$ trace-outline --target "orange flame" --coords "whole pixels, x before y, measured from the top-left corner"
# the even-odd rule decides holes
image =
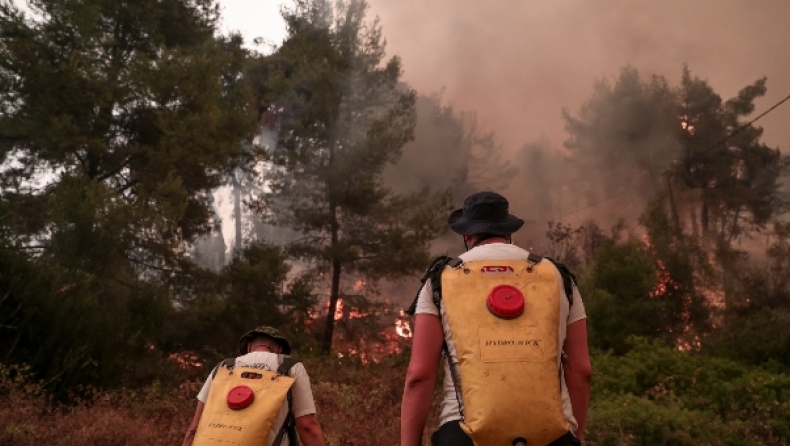
[[[413,336],[409,321],[404,321],[399,319],[395,321],[395,329],[398,336],[405,338],[410,338]]]

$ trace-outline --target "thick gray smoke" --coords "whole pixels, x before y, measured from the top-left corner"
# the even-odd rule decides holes
[[[657,2],[624,0],[593,2],[562,0],[537,2],[445,0],[426,2],[415,0],[371,0],[371,14],[379,16],[388,44],[387,53],[401,55],[405,72],[404,80],[424,95],[443,90],[443,99],[457,111],[474,110],[483,126],[495,132],[508,160],[540,159],[540,155],[523,146],[528,143],[561,152],[567,136],[560,110],[567,108],[572,115],[591,97],[595,80],[616,78],[624,65],[635,67],[647,81],[652,74],[664,76],[672,87],[678,85],[685,62],[696,76],[707,80],[725,100],[736,95],[741,88],[766,75],[769,93],[756,101],[756,115],[790,93],[790,58],[786,58],[790,29],[785,23],[790,14],[790,2],[779,0],[760,2],[706,0],[694,2],[673,0]],[[644,205],[641,197],[627,194],[563,218],[576,224],[590,218],[604,220],[627,208],[629,218]],[[790,104],[786,104],[757,123],[766,130],[762,141],[787,153],[790,146]],[[528,214],[536,199],[522,200],[521,196],[531,183],[524,168],[506,192],[522,214]],[[564,215],[594,200],[565,195],[560,209],[551,209],[551,215]],[[544,178],[563,174],[561,164],[544,156],[544,163],[557,166],[556,171],[541,170],[543,184],[551,184]],[[603,174],[589,171],[590,176]]]

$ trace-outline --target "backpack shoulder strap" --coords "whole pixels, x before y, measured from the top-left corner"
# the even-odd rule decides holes
[[[562,263],[557,261],[550,257],[545,257],[530,253],[527,261],[537,264],[540,260],[545,259],[551,262],[557,269],[562,277],[564,290],[570,306],[573,306],[573,289],[574,285],[577,285],[577,280],[575,275]]]
[[[287,393],[288,412],[285,421],[282,426],[275,439],[273,446],[280,446],[285,435],[288,434],[289,446],[294,446],[298,445],[298,436],[296,430],[296,424],[292,406],[293,404],[292,389],[289,389]],[[290,376],[290,371],[296,364],[301,362],[300,360],[287,356],[285,356],[277,370],[278,375]]]
[[[407,314],[414,315],[416,311],[416,307],[423,285],[430,279],[432,294],[432,299],[439,312],[440,321],[441,319],[442,290],[441,281],[442,273],[447,265],[455,269],[463,264],[463,260],[457,257],[443,256],[435,258],[421,279],[421,287],[408,311],[407,309]],[[449,362],[451,357],[446,340],[443,339],[442,350],[450,366],[450,373],[458,402],[461,418],[465,419],[464,411],[459,392],[459,385],[460,377],[456,376],[455,370]]]
[[[432,288],[432,298],[438,309],[440,304],[441,296],[441,273],[446,266],[456,267],[464,263],[460,258],[448,256],[439,256],[433,260],[420,280],[421,284],[413,301],[406,313],[413,316],[416,312],[416,308],[420,293],[425,283],[430,279]]]
[[[223,366],[230,369],[231,368],[235,367],[236,359],[235,357],[231,358],[227,358],[220,362],[213,370],[211,374],[213,380],[215,378],[219,368]]]
[[[277,370],[277,374],[289,376],[291,368],[302,361],[295,358],[288,356],[284,356],[280,365]]]

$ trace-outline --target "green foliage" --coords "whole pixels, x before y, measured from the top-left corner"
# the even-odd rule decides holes
[[[597,352],[592,353],[595,373],[592,398],[593,402],[589,420],[588,443],[594,445],[649,444],[696,445],[781,445],[790,439],[790,425],[787,421],[790,413],[790,376],[783,373],[772,373],[764,369],[746,366],[727,359],[695,355],[670,349],[659,342],[630,337],[631,350],[623,356]]]
[[[25,362],[60,396],[80,383],[115,386],[133,377],[136,366],[156,359],[149,346],[173,310],[171,296],[194,270],[187,255],[189,244],[212,226],[206,191],[218,185],[226,172],[242,160],[242,141],[251,138],[256,123],[248,108],[250,96],[242,75],[247,54],[239,37],[214,37],[219,14],[212,0],[148,0],[128,3],[105,0],[75,1],[36,0],[27,2],[33,14],[27,17],[12,1],[0,1],[0,242],[4,252],[0,274],[1,347],[6,361]]]
[[[569,138],[564,144],[571,152],[574,160],[584,172],[597,171],[597,175],[578,178],[584,185],[576,184],[576,188],[611,194],[627,187],[636,188],[646,197],[652,196],[661,185],[661,174],[681,149],[681,130],[678,118],[680,108],[674,92],[663,77],[652,76],[649,81],[643,80],[636,68],[630,67],[622,68],[613,85],[607,80],[596,82],[591,99],[581,107],[576,117],[566,109],[563,113]]]
[[[384,42],[378,22],[366,22],[367,5],[364,1],[332,2],[317,0],[300,2],[284,15],[288,29],[288,38],[280,49],[257,68],[268,80],[259,84],[260,103],[270,104],[267,111],[279,115],[280,139],[272,157],[277,167],[264,179],[271,191],[256,207],[272,223],[289,227],[303,235],[288,246],[291,257],[305,261],[328,281],[329,299],[322,349],[329,353],[333,339],[335,310],[342,295],[351,294],[357,280],[368,282],[415,273],[429,262],[429,241],[443,231],[448,202],[447,194],[433,195],[424,190],[406,195],[393,194],[383,183],[383,169],[398,159],[403,145],[413,138],[415,93],[399,84],[401,73],[400,61],[397,56],[385,61]]]
[[[588,319],[590,346],[623,354],[629,348],[626,340],[628,335],[638,335],[653,338],[660,336],[664,329],[657,320],[661,309],[660,302],[649,297],[651,291],[656,281],[655,270],[648,252],[642,242],[632,239],[619,243],[607,238],[600,247],[597,255],[582,277],[581,289],[584,299]]]
[[[693,76],[685,66],[677,95],[681,105],[681,124],[683,128],[683,155],[673,169],[677,181],[687,188],[701,190],[701,201],[697,204],[700,216],[699,229],[703,235],[721,239],[728,243],[751,230],[764,228],[774,214],[777,203],[778,179],[783,166],[780,152],[761,143],[762,127],[749,126],[735,133],[743,124],[740,120],[755,111],[754,101],[766,93],[766,79],[762,78],[741,90],[735,98],[723,101],[706,81]],[[712,144],[723,140],[732,134],[725,142],[711,148]]]
[[[653,76],[646,82],[634,67],[624,67],[613,84],[605,80],[596,83],[591,99],[583,105],[575,117],[565,110],[564,117],[569,137],[565,144],[582,172],[595,171],[601,173],[592,177],[581,177],[575,187],[589,191],[591,200],[595,193],[611,194],[634,187],[647,199],[652,198],[668,184],[676,189],[680,208],[684,211],[683,222],[688,232],[722,240],[727,244],[751,231],[765,228],[780,204],[779,177],[785,164],[778,149],[771,148],[760,142],[762,128],[751,126],[739,130],[744,124],[743,119],[754,111],[754,101],[766,93],[765,78],[742,89],[735,98],[723,101],[707,81],[692,76],[688,67],[684,67],[679,86],[672,88],[663,77]],[[714,147],[710,146],[723,140],[738,129],[737,134]]]
[[[590,319],[590,342],[592,346],[621,354],[628,350],[626,339],[630,335],[661,339],[668,347],[680,344],[697,345],[700,337],[711,330],[711,310],[702,289],[710,282],[710,267],[704,252],[694,238],[682,234],[670,223],[666,210],[660,201],[654,201],[649,204],[640,221],[645,228],[647,242],[632,238],[618,242],[615,237],[608,238],[599,233],[594,233],[598,245],[595,255],[583,274],[582,287],[587,313]]]
[[[666,209],[662,200],[652,200],[640,218],[640,224],[646,229],[649,246],[649,251],[657,268],[657,284],[652,296],[663,303],[659,316],[665,328],[674,338],[693,343],[696,336],[709,332],[711,324],[711,310],[707,299],[701,290],[713,288],[712,268],[708,261],[707,254],[696,237],[688,236],[671,223]]]
[[[777,222],[772,233],[774,242],[768,248],[765,262],[745,257],[736,265],[734,279],[730,281],[732,290],[725,322],[706,344],[706,350],[714,354],[753,364],[763,364],[769,362],[777,362],[785,366],[790,365],[790,334],[786,329],[790,321],[790,224]]]
[[[729,360],[673,350],[655,341],[631,337],[629,354],[619,356],[594,350],[592,356],[594,371],[592,400],[585,443],[594,446],[686,445],[715,446],[780,446],[790,442],[790,377],[786,373],[748,366]],[[94,393],[91,400],[67,409],[47,410],[40,383],[32,379],[26,367],[0,367],[0,394],[8,403],[0,407],[0,441],[24,444],[170,444],[182,437],[194,411],[194,394],[200,386],[196,381],[185,381],[179,387],[155,384],[141,389]],[[301,356],[310,375],[319,416],[329,444],[346,445],[388,444],[397,436],[401,394],[407,360],[402,356],[392,356],[379,363],[364,364],[354,358],[315,357]],[[442,395],[441,386],[437,386],[424,440],[438,427],[438,414]],[[206,364],[207,374],[213,364]]]
[[[196,289],[193,298],[182,302],[179,308],[171,315],[171,323],[160,331],[157,339],[159,345],[167,351],[189,351],[198,353],[202,358],[220,359],[236,354],[237,341],[242,334],[259,325],[282,327],[287,335],[298,335],[298,328],[303,327],[307,310],[315,306],[315,299],[304,290],[311,285],[304,276],[299,276],[288,282],[289,268],[283,248],[260,242],[251,244],[235,257],[232,262],[217,274],[204,271],[202,279],[192,284]]]

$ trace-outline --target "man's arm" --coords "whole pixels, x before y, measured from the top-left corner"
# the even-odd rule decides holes
[[[196,431],[198,427],[201,416],[204,409],[205,405],[204,403],[199,401],[192,421],[187,431],[181,446],[191,446],[193,442]]]
[[[440,318],[432,314],[417,314],[415,320],[414,336],[412,342],[412,350],[401,403],[401,446],[418,446],[422,444],[422,435],[430,411],[433,394],[438,374],[438,370],[444,337]]]
[[[296,428],[302,443],[305,446],[325,446],[325,441],[324,434],[315,414],[309,414],[296,418]]]
[[[589,404],[592,372],[587,339],[586,319],[582,319],[568,325],[564,347],[564,351],[567,355],[567,361],[564,365],[564,376],[572,406],[573,414],[578,424],[575,436],[583,442]]]

